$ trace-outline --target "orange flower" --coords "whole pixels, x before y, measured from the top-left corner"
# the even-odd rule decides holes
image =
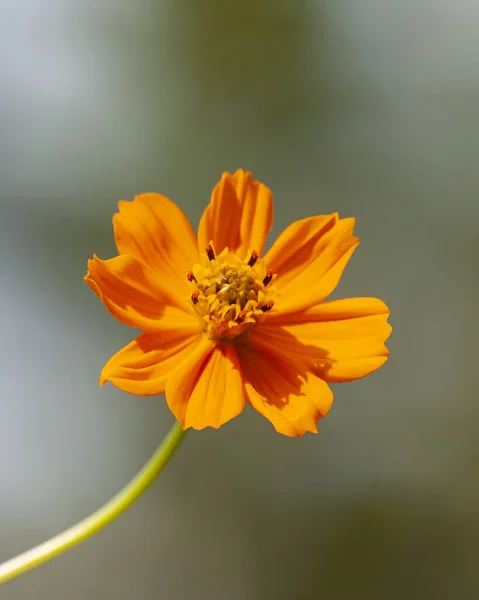
[[[101,372],[100,385],[109,381],[121,390],[143,396],[165,393],[168,406],[184,428],[217,428],[243,411],[246,401],[271,422],[277,431],[288,436],[302,436],[306,431],[317,432],[317,422],[328,413],[334,398],[327,382],[351,381],[373,372],[386,361],[388,353],[384,343],[392,330],[387,322],[389,310],[381,300],[369,297],[323,302],[335,290],[342,273],[359,240],[353,235],[354,219],[339,219],[337,214],[311,217],[291,223],[262,257],[265,241],[273,221],[273,201],[270,189],[242,170],[223,174],[200,221],[197,238],[184,213],[166,197],[154,193],[138,195],[132,202],[121,201],[112,223],[119,256],[103,261],[95,256],[89,262],[85,280],[115,318],[144,332],[110,359]]]

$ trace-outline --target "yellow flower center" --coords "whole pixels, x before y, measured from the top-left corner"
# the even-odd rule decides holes
[[[202,264],[195,264],[187,276],[192,288],[191,300],[210,338],[225,338],[232,339],[242,334],[265,318],[265,314],[273,307],[276,290],[272,283],[276,275],[267,271],[263,261],[254,250],[246,262],[226,248],[216,256],[211,242],[202,258]]]

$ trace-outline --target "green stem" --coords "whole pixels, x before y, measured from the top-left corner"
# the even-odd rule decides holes
[[[137,475],[115,496],[102,507],[82,521],[47,541],[11,559],[0,565],[0,585],[48,561],[80,543],[99,531],[119,516],[136,501],[153,482],[167,464],[180,444],[186,433],[177,421],[165,439],[153,455]]]

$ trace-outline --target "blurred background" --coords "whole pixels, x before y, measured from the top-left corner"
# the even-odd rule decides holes
[[[1,600],[158,599],[238,600],[470,599],[479,597],[479,490],[478,393],[479,113],[479,4],[470,0],[328,0],[159,1],[135,0],[3,0],[0,5],[0,320],[0,561],[40,542],[90,513],[120,489],[149,457],[174,421],[162,398],[136,398],[96,383],[102,365],[135,334],[112,319],[82,279],[93,252],[105,259],[116,254],[110,221],[118,200],[157,190],[177,202],[195,225],[222,170],[249,169],[272,189],[277,203],[273,237],[294,219],[338,210],[342,216],[356,216],[361,243],[334,296],[379,296],[392,309],[391,359],[382,370],[361,381],[334,387],[335,403],[318,436],[290,439],[276,434],[270,424],[250,410],[218,431],[191,432],[174,460],[152,489],[124,516],[89,542],[0,589]]]

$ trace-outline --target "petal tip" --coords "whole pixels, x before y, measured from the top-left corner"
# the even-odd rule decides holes
[[[103,299],[103,296],[100,288],[96,281],[93,279],[89,270],[87,274],[84,277],[84,281],[95,294],[101,299]]]
[[[297,427],[293,422],[289,422],[287,426],[277,424],[271,420],[270,421],[274,428],[276,432],[286,437],[294,438],[298,438],[303,437],[308,433],[315,434],[320,433],[316,424],[312,424],[308,427],[301,426]],[[318,417],[318,421],[319,419],[322,417]]]
[[[122,210],[128,209],[128,207],[132,204],[134,200],[119,200],[117,204],[118,212],[114,213],[113,217],[113,221],[115,222]]]

